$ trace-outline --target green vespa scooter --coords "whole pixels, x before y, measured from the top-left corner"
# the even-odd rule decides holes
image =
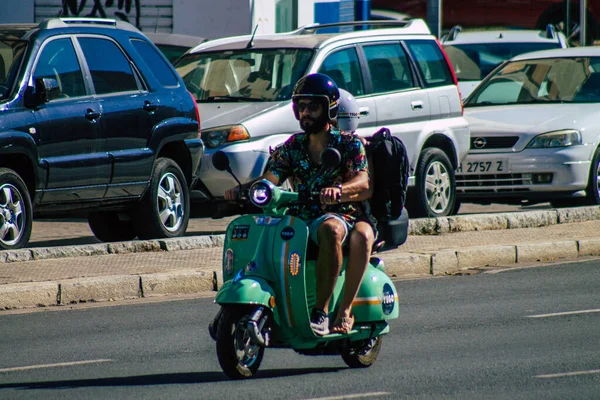
[[[299,193],[281,190],[266,179],[253,183],[247,193],[247,198],[262,210],[262,214],[244,215],[232,221],[226,230],[223,258],[223,284],[214,300],[222,307],[209,326],[211,337],[215,340],[218,360],[226,375],[235,379],[249,378],[254,376],[259,368],[266,348],[290,348],[303,355],[340,355],[347,365],[354,368],[367,367],[374,363],[382,345],[382,335],[389,332],[388,320],[397,318],[399,314],[398,298],[394,285],[384,271],[384,262],[380,259],[372,256],[351,311],[356,319],[350,334],[335,333],[324,336],[316,336],[309,325],[310,312],[314,305],[316,296],[315,282],[316,246],[309,238],[307,224],[301,219],[284,213],[289,206],[312,200],[299,198]],[[346,257],[344,257],[342,272],[337,281],[329,312],[335,313],[340,303],[344,284]],[[333,149],[327,149],[322,155],[323,172],[334,169],[340,163],[340,153]],[[226,153],[218,152],[213,155],[213,164],[216,169],[232,173]]]

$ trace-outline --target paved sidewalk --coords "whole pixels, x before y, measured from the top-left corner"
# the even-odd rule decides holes
[[[0,252],[0,309],[7,309],[70,304],[79,302],[100,301],[204,292],[212,291],[221,284],[221,263],[223,234],[210,236],[189,236],[185,238],[151,241],[138,241],[109,244],[101,243],[49,248],[33,248],[10,252]],[[472,215],[431,219],[411,219],[410,237],[401,248],[378,254],[384,260],[388,274],[397,277],[425,276],[457,273],[463,270],[493,265],[514,266],[521,264],[576,259],[581,257],[600,256],[600,207],[585,207],[576,209],[553,210],[487,215]]]

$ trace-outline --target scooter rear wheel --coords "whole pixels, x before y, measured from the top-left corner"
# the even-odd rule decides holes
[[[366,368],[372,365],[376,360],[382,344],[382,339],[381,335],[365,341],[350,342],[349,346],[341,351],[342,358],[347,365],[352,368]]]
[[[252,343],[252,341],[246,329],[247,323],[252,310],[246,309],[239,309],[232,307],[223,307],[221,317],[219,318],[216,337],[216,346],[218,361],[224,373],[229,377],[235,379],[241,379],[253,377],[260,366],[264,353],[264,347]]]

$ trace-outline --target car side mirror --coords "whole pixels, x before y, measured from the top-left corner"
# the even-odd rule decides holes
[[[27,107],[34,108],[59,97],[61,93],[60,87],[57,80],[52,78],[36,78],[33,87],[29,86],[25,93],[25,104]]]

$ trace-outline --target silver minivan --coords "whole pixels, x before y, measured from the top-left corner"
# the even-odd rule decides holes
[[[199,105],[203,140],[206,148],[200,171],[202,186],[193,199],[193,215],[200,217],[220,217],[240,213],[239,207],[223,201],[223,191],[236,185],[231,175],[215,170],[210,159],[218,149],[228,153],[233,171],[243,184],[263,174],[271,149],[282,143],[293,133],[300,130],[292,111],[291,96],[296,81],[305,74],[319,72],[330,76],[337,85],[353,94],[360,105],[361,113],[359,135],[368,137],[381,127],[386,127],[404,142],[408,152],[412,171],[410,180],[407,207],[412,217],[429,217],[450,215],[453,211],[456,197],[454,172],[469,150],[470,138],[468,123],[465,119],[454,73],[442,48],[422,19],[407,21],[371,21],[368,26],[357,22],[307,26],[292,32],[268,35],[231,37],[205,42],[190,51],[175,63],[175,67]]]

